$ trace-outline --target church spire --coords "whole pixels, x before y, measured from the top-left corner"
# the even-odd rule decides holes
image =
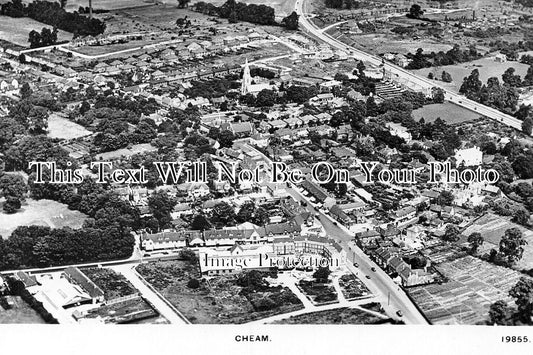
[[[241,95],[245,95],[249,93],[249,89],[252,81],[248,60],[249,59],[246,59],[244,67],[243,74],[241,89]]]

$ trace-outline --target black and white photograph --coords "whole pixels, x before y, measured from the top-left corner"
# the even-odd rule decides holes
[[[533,0],[0,0],[0,348],[7,353],[93,354],[97,346],[103,354],[326,354],[533,354],[533,24]]]

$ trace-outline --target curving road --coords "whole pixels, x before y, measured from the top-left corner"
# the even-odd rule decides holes
[[[297,0],[295,4],[295,11],[300,15],[299,20],[302,27],[315,37],[335,48],[342,50],[351,54],[356,58],[369,62],[377,66],[383,65],[385,70],[390,73],[392,78],[396,81],[406,81],[411,88],[420,91],[427,91],[434,87],[442,89],[445,94],[445,99],[458,105],[488,117],[520,131],[522,122],[514,117],[503,113],[497,110],[481,104],[469,99],[442,86],[440,84],[395,65],[384,61],[379,57],[362,51],[339,41],[327,34],[322,32],[316,25],[311,22],[307,16],[308,12],[303,10],[306,5],[305,0]]]

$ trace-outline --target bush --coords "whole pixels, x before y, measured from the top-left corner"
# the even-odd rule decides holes
[[[192,279],[187,283],[187,287],[193,289],[198,289],[200,286],[200,282],[196,279]]]

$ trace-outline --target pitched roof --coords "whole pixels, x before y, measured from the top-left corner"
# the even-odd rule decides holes
[[[89,294],[91,298],[102,297],[104,296],[104,291],[100,288],[98,286],[76,267],[67,267],[64,271],[68,278],[72,280],[76,283]]]

